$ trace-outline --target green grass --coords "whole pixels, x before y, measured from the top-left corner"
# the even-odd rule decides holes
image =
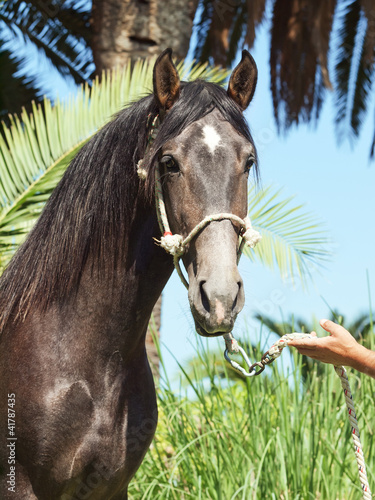
[[[217,365],[201,347],[198,353],[209,375],[205,380],[194,381],[188,374],[184,373],[190,397],[183,397],[172,390],[168,380],[163,380],[158,392],[159,422],[155,439],[142,465],[129,487],[129,499],[209,500],[291,499],[356,500],[362,497],[344,398],[339,379],[331,365],[324,365],[323,374],[318,376],[315,370],[310,373],[306,383],[302,384],[300,363],[301,357],[295,354],[295,367],[289,375],[281,374],[275,362],[268,371],[255,378],[234,382],[227,377],[217,378]],[[375,380],[348,369],[349,377],[358,417],[370,485],[375,490],[374,432],[375,428]]]

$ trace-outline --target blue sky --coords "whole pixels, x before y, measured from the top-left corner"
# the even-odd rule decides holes
[[[324,301],[332,308],[337,309],[351,319],[361,312],[368,310],[367,271],[375,294],[375,260],[374,256],[375,238],[374,224],[375,208],[375,163],[369,163],[369,149],[374,128],[373,101],[360,137],[353,147],[345,140],[338,146],[334,131],[332,97],[328,95],[317,128],[303,125],[290,131],[286,138],[277,135],[273,117],[269,77],[269,41],[267,23],[258,34],[255,47],[251,51],[258,65],[259,79],[254,99],[246,114],[260,155],[261,187],[271,185],[283,189],[284,196],[296,195],[295,204],[304,204],[307,211],[315,215],[327,230],[333,243],[330,247],[333,251],[332,259],[318,272],[313,272],[313,280],[305,292],[297,279],[295,286],[282,282],[278,274],[267,269],[259,263],[252,263],[244,257],[240,262],[240,271],[244,281],[246,304],[237,321],[234,333],[240,339],[246,329],[254,340],[258,340],[259,328],[251,317],[258,312],[269,315],[280,321],[291,314],[310,320],[314,315],[318,318],[326,317],[330,312]],[[161,339],[163,352],[169,374],[177,374],[177,365],[169,351],[182,363],[193,356],[196,339],[187,299],[187,292],[174,273],[164,292]],[[46,72],[46,82],[50,97],[54,97],[52,89],[63,98],[74,88],[63,83],[55,73]],[[208,340],[209,348],[216,349],[218,340]],[[264,336],[261,340],[265,347],[270,345],[271,340]]]

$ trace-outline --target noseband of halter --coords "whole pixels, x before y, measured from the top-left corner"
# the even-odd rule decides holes
[[[188,288],[188,283],[183,274],[180,267],[179,262],[180,257],[184,254],[187,246],[193,238],[209,224],[214,221],[229,220],[236,223],[240,226],[240,242],[237,257],[237,262],[239,261],[245,244],[251,248],[254,248],[261,238],[260,233],[253,228],[249,217],[247,216],[243,219],[231,213],[220,213],[207,216],[195,226],[185,239],[179,234],[172,234],[169,224],[166,212],[162,187],[160,173],[159,161],[156,165],[155,176],[155,198],[157,217],[162,236],[160,240],[156,240],[157,244],[159,245],[172,255],[176,270],[183,284]],[[152,123],[145,154],[147,154],[156,136],[160,123],[157,115]],[[143,158],[137,163],[137,172],[139,177],[144,180],[147,176],[147,172],[143,167]]]

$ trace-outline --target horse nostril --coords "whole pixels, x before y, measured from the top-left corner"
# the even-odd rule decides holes
[[[238,298],[240,295],[242,284],[242,283],[240,280],[237,284],[238,287],[237,294],[234,300],[232,307],[232,311],[234,311],[237,305],[238,299]]]
[[[244,295],[243,284],[242,280],[241,280],[237,282],[237,294],[233,302],[232,311],[234,314],[238,314],[241,310],[243,308],[244,302]]]
[[[203,288],[206,282],[207,281],[201,281],[199,286],[202,305],[205,310],[209,313],[210,311],[210,307],[209,300],[206,293]]]

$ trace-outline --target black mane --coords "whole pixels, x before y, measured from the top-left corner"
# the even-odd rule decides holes
[[[88,258],[100,259],[112,257],[113,266],[122,256],[119,249],[125,248],[130,224],[134,214],[137,197],[146,195],[149,203],[153,200],[153,170],[159,153],[165,142],[179,135],[187,126],[203,117],[215,109],[242,135],[252,142],[248,126],[238,106],[227,95],[225,90],[214,84],[198,80],[191,83],[183,83],[180,97],[161,124],[153,146],[145,159],[144,166],[149,172],[145,192],[137,175],[137,162],[144,156],[151,124],[158,111],[154,97],[149,95],[120,112],[79,151],[51,196],[39,219],[23,245],[18,250],[0,279],[0,332],[10,319],[17,321],[25,317],[32,307],[45,309],[52,301],[62,299],[77,289]]]

